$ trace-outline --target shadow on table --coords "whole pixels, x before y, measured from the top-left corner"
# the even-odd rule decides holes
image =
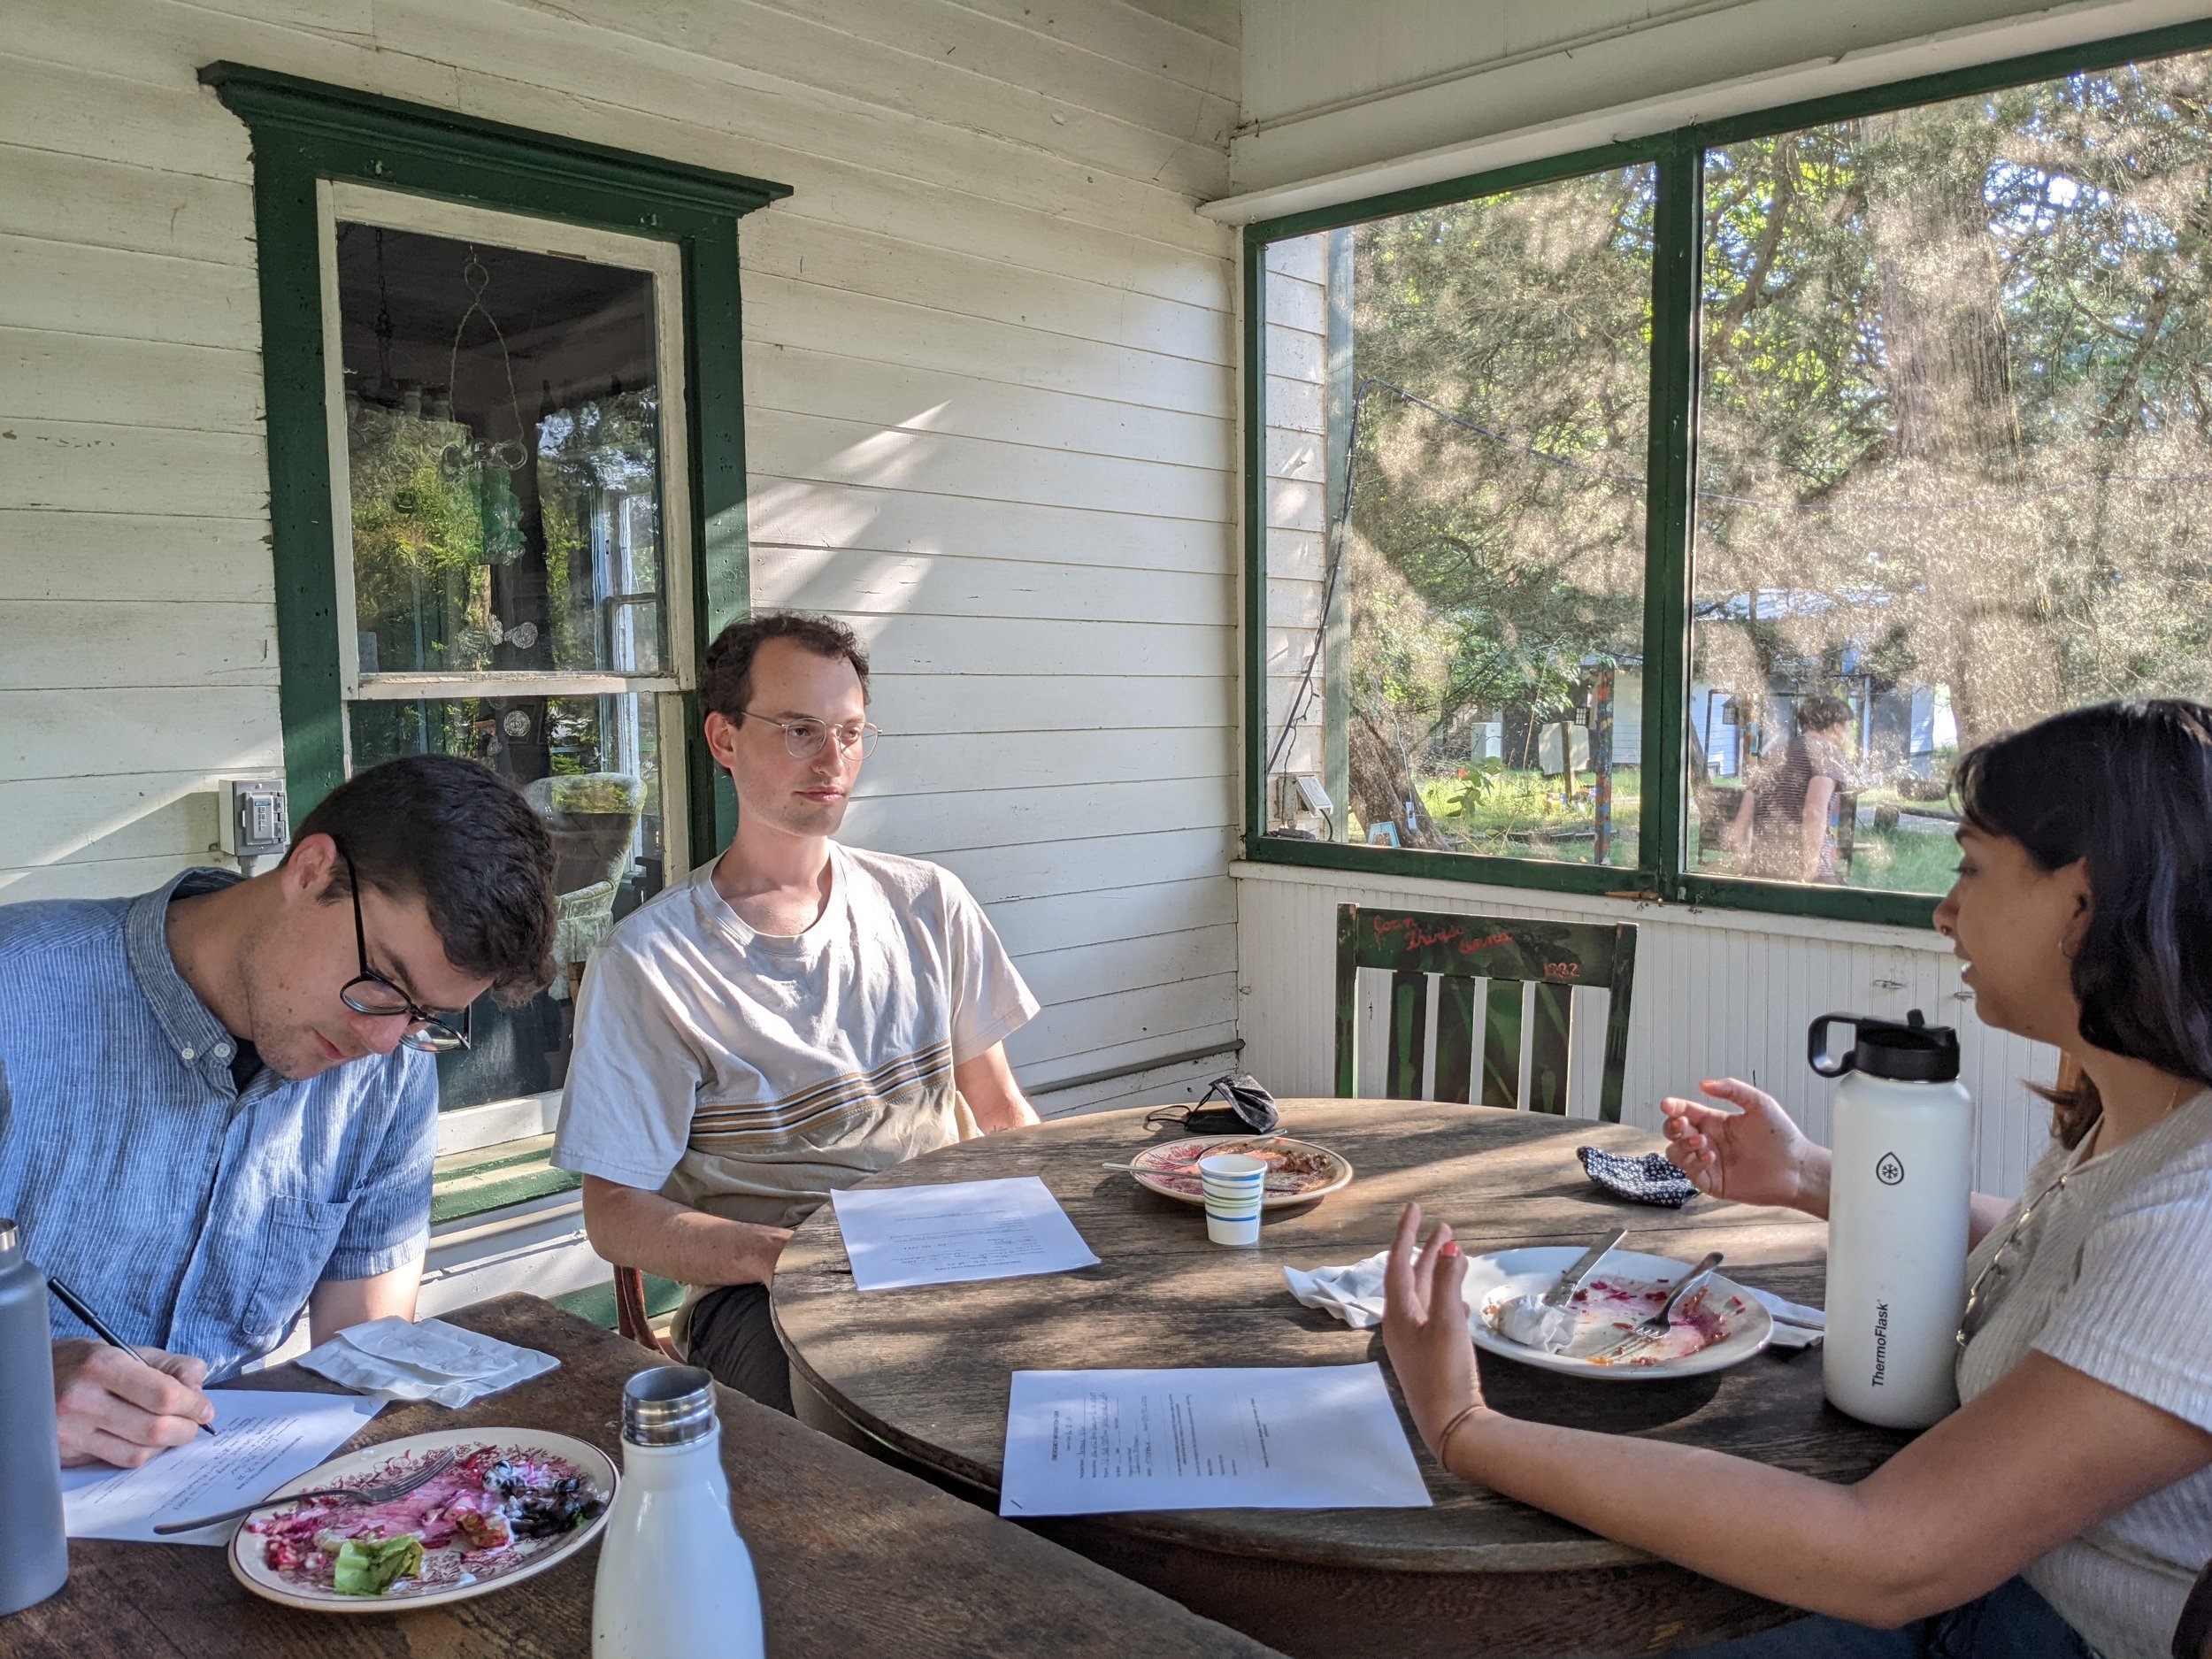
[[[1695,1415],[1711,1402],[1722,1383],[1720,1372],[1666,1382],[1621,1382],[1581,1379],[1517,1363],[1478,1351],[1479,1377],[1485,1398],[1494,1409],[1514,1417],[1560,1426],[1631,1432],[1663,1427]]]

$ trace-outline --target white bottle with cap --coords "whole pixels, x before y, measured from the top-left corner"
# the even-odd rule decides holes
[[[638,1372],[625,1386],[623,1402],[624,1474],[602,1537],[593,1608],[593,1659],[763,1659],[765,1650],[760,1601],[752,1561],[732,1518],[730,1493],[720,1455],[720,1428],[710,1374],[698,1368],[663,1366]]]
[[[1824,1015],[1809,1028],[1808,1054],[1817,1074],[1844,1079],[1834,1097],[1824,1384],[1828,1400],[1845,1413],[1877,1425],[1911,1428],[1929,1426],[1956,1409],[1956,1333],[1963,1308],[1971,1186],[1972,1103],[1959,1079],[1959,1049],[1954,1030],[1927,1025],[1916,1009],[1901,1024],[1841,1013]],[[1850,1025],[1854,1041],[1840,1052],[1832,1047],[1828,1032],[1834,1025]]]

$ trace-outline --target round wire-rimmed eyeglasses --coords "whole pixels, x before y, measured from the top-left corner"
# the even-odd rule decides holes
[[[1958,1350],[1962,1354],[1989,1314],[1992,1292],[2002,1283],[2008,1270],[2006,1255],[2019,1243],[2037,1210],[2065,1187],[2076,1170],[2070,1168],[2024,1205],[1967,1290],[1955,1337]]]
[[[400,1040],[403,1046],[425,1052],[440,1053],[469,1048],[472,1025],[472,1007],[457,1010],[459,1025],[454,1025],[455,1010],[428,1010],[417,1003],[399,987],[371,967],[366,955],[365,933],[359,894],[360,885],[350,857],[341,846],[338,849],[349,870],[360,972],[340,989],[341,1001],[353,1011],[372,1018],[405,1017],[411,1023]]]
[[[741,709],[739,716],[777,726],[782,733],[787,751],[794,759],[810,759],[820,753],[834,732],[840,754],[850,756],[856,751],[864,760],[872,751],[882,733],[873,723],[833,726],[809,717],[783,722]]]

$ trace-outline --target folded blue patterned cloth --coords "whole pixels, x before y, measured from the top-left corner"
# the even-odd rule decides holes
[[[1698,1188],[1660,1152],[1633,1157],[1584,1145],[1577,1148],[1577,1156],[1591,1180],[1612,1194],[1633,1202],[1670,1208],[1680,1208],[1698,1194]]]

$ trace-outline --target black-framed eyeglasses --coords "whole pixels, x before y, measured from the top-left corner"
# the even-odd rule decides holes
[[[783,733],[787,752],[795,759],[810,759],[820,753],[833,733],[840,754],[849,756],[856,751],[863,759],[872,753],[882,733],[872,722],[833,726],[818,719],[804,718],[790,721],[778,721],[746,710],[739,710],[740,716],[777,726]]]
[[[359,895],[360,885],[349,854],[341,846],[340,852],[346,864],[351,892],[360,972],[340,990],[341,1000],[350,1010],[372,1018],[405,1017],[411,1024],[400,1040],[403,1047],[436,1054],[470,1047],[473,1008],[458,1010],[458,1026],[453,1023],[453,1010],[434,1010],[417,1004],[402,988],[371,967],[366,955],[365,933]]]

